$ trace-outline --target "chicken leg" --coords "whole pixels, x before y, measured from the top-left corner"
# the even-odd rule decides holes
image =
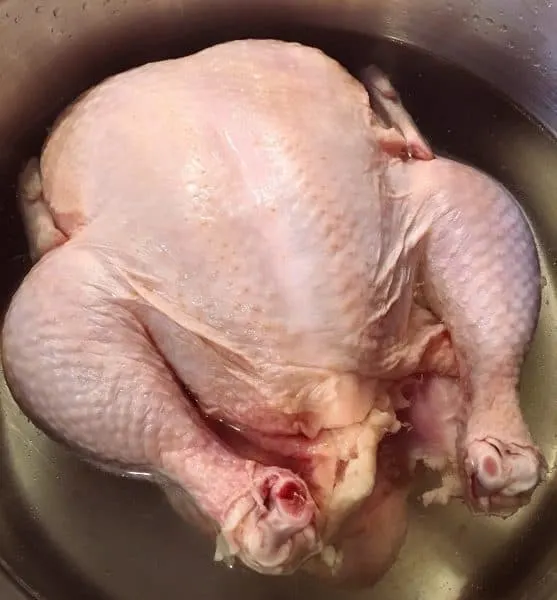
[[[74,441],[82,450],[105,460],[154,468],[186,489],[220,530],[219,553],[236,555],[254,569],[265,573],[286,572],[322,549],[315,528],[315,506],[304,480],[285,469],[264,466],[236,456],[206,426],[125,300],[130,295],[88,251],[72,248],[71,242],[44,257],[22,284],[5,320],[3,339],[5,373],[15,396],[24,399],[51,429],[55,423],[57,435]]]
[[[466,497],[473,508],[486,511],[511,510],[527,501],[543,475],[544,462],[533,442],[520,410],[517,387],[524,357],[536,327],[540,301],[540,273],[535,244],[529,227],[516,202],[505,189],[483,173],[462,164],[443,159],[429,161],[413,161],[404,166],[408,171],[415,198],[425,198],[424,210],[432,217],[423,266],[424,291],[430,306],[449,329],[459,360],[463,400],[462,405],[464,425],[459,432],[456,451],[466,484]]]

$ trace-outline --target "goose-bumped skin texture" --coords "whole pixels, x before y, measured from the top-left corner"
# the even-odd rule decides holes
[[[40,162],[32,160],[22,174],[20,201],[35,265],[12,300],[3,328],[3,360],[8,381],[16,399],[46,430],[101,461],[146,467],[185,490],[200,513],[218,529],[217,558],[237,557],[260,573],[287,574],[301,566],[339,578],[373,580],[393,562],[405,533],[408,459],[420,459],[444,472],[445,489],[430,492],[431,502],[461,494],[473,508],[496,511],[525,503],[543,475],[543,463],[521,416],[516,389],[522,360],[535,327],[539,305],[539,266],[530,230],[510,194],[484,175],[452,161],[435,158],[384,75],[372,67],[362,74],[363,85],[318,49],[272,40],[243,40],[216,46],[186,58],[155,63],[112,77],[87,93],[62,116],[47,141]],[[417,427],[407,434],[400,422],[415,419]]]

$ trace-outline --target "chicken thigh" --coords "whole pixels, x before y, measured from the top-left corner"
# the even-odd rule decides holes
[[[474,169],[433,155],[385,77],[372,67],[362,73],[363,85],[318,49],[272,40],[242,40],[219,45],[185,58],[150,64],[113,77],[88,92],[59,119],[38,161],[32,161],[23,174],[20,199],[35,264],[12,300],[3,328],[3,359],[8,382],[21,407],[47,431],[101,462],[145,468],[185,490],[218,533],[216,558],[236,557],[262,573],[290,573],[306,562],[313,570],[353,571],[360,567],[382,571],[395,555],[404,534],[406,486],[388,475],[392,462],[377,459],[379,448],[400,438],[416,458],[439,452],[438,467],[455,474],[456,485],[436,499],[462,494],[473,508],[490,511],[514,509],[526,502],[543,474],[543,461],[521,416],[517,388],[522,360],[533,333],[539,309],[539,271],[531,231],[513,199],[501,186]],[[436,429],[445,427],[440,408],[449,388],[453,417],[443,444],[432,447]],[[401,410],[418,423],[411,440],[403,430]],[[373,554],[376,533],[386,548]]]

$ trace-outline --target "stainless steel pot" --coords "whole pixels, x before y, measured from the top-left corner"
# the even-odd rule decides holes
[[[0,0],[0,285],[4,306],[28,266],[22,230],[14,206],[14,184],[21,161],[37,150],[55,115],[84,89],[109,74],[154,59],[181,55],[206,45],[239,36],[279,37],[317,44],[349,64],[373,59],[389,73],[424,131],[439,149],[478,165],[506,183],[518,195],[534,227],[541,250],[546,281],[540,326],[523,375],[524,413],[551,466],[556,462],[557,442],[557,144],[551,136],[557,134],[557,4],[549,0],[421,0],[259,0]],[[211,544],[180,522],[159,492],[148,483],[119,478],[97,471],[48,439],[22,417],[2,385],[0,423],[0,597],[5,600],[39,597],[48,600],[130,600],[200,598],[274,599],[311,597],[347,599],[432,600],[470,599],[545,600],[557,597],[557,480],[550,476],[529,507],[507,521],[472,517],[462,506],[424,510],[415,505],[408,541],[396,565],[373,591],[330,590],[302,578],[265,578],[240,570],[231,571],[211,565]]]

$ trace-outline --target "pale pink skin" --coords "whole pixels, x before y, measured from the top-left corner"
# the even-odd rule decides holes
[[[39,166],[33,161],[23,174],[21,202],[33,257],[38,261],[14,296],[3,329],[3,359],[8,380],[16,398],[49,431],[101,460],[145,466],[183,486],[221,531],[219,548],[263,573],[289,573],[332,541],[345,552],[344,570],[350,572],[350,556],[359,564],[375,522],[386,550],[366,563],[368,570],[383,571],[402,542],[405,489],[389,495],[380,512],[373,503],[378,443],[400,426],[394,412],[401,385],[422,372],[457,386],[458,422],[448,453],[459,465],[467,499],[475,508],[498,509],[503,498],[517,508],[539,483],[543,464],[520,413],[516,389],[523,357],[535,327],[539,306],[539,266],[530,230],[510,194],[486,176],[452,161],[434,157],[383,75],[372,69],[361,74],[371,94],[335,62],[315,49],[280,42],[249,40],[220,45],[184,59],[151,64],[110,79],[87,94],[62,117],[47,142]],[[240,439],[227,441],[210,427],[203,414],[244,432]],[[185,396],[182,383],[196,396],[198,407]],[[427,308],[414,301],[418,283]],[[354,525],[357,508],[367,526]],[[385,531],[385,514],[398,515]],[[370,110],[369,96],[383,117]]]

